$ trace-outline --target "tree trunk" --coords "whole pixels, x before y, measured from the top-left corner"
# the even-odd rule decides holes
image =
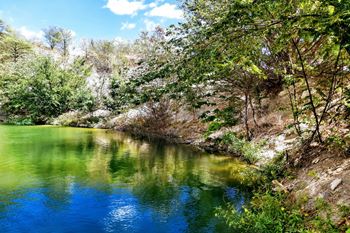
[[[250,131],[248,121],[248,115],[249,99],[249,95],[246,91],[245,93],[244,108],[244,121],[246,132],[246,137],[249,142],[251,139],[250,135]]]
[[[322,136],[320,132],[320,124],[316,109],[314,102],[313,97],[309,83],[308,76],[307,76],[305,68],[303,59],[299,48],[298,47],[298,46],[294,40],[293,38],[292,40],[293,44],[295,47],[297,51],[299,60],[300,60],[302,70],[303,78],[306,84],[309,97],[310,103],[315,120],[316,124],[315,126],[315,130],[312,135],[311,140],[312,141],[315,134],[317,133],[318,138],[320,143],[323,143]]]

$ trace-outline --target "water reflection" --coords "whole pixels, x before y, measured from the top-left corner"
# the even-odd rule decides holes
[[[241,173],[245,166],[237,161],[226,157],[213,156],[194,152],[187,147],[167,144],[157,141],[136,140],[124,134],[100,130],[46,127],[20,127],[0,126],[0,232],[143,232],[224,232],[224,227],[213,215],[213,209],[227,201],[233,202],[238,208],[244,203],[245,193],[238,189]]]

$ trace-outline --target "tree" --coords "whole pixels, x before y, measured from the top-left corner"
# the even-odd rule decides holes
[[[44,36],[49,47],[52,50],[58,46],[58,44],[62,42],[62,38],[61,29],[57,27],[53,26],[46,29],[44,29]]]
[[[233,79],[244,81],[256,76],[267,77],[264,81],[251,81],[251,90],[257,89],[261,91],[266,85],[271,86],[276,80],[280,91],[282,81],[286,81],[292,86],[290,94],[293,114],[297,131],[300,131],[299,125],[302,117],[311,127],[310,143],[316,135],[319,142],[323,142],[321,128],[326,118],[334,119],[330,115],[330,110],[342,102],[331,103],[341,83],[339,79],[348,73],[345,51],[348,46],[348,18],[349,3],[345,1],[312,1],[300,0],[291,2],[286,5],[284,1],[269,1],[265,0],[253,1],[197,1],[189,0],[183,2],[188,21],[175,30],[175,46],[181,48],[184,55],[177,71],[180,80],[185,82],[184,87],[189,85],[202,86],[206,84],[218,87],[217,83],[225,83],[231,72],[235,73]],[[302,99],[298,90],[300,86],[305,89],[307,98]],[[235,81],[234,88],[241,88],[243,83]],[[243,112],[246,112],[249,101],[245,101]],[[193,88],[188,88],[189,92],[193,92]],[[202,103],[211,104],[206,101],[199,101]],[[266,89],[267,93],[272,92]]]
[[[60,40],[58,45],[60,49],[61,50],[64,57],[68,56],[69,52],[69,47],[72,41],[73,35],[71,30],[63,29],[64,28],[59,28],[59,32],[61,40]]]
[[[154,99],[159,100],[162,94],[182,99],[194,107],[210,106],[213,112],[208,114],[210,119],[216,119],[213,114],[220,114],[222,109],[215,108],[218,97],[222,106],[226,101],[226,106],[235,107],[233,114],[239,115],[245,125],[247,138],[251,137],[250,132],[249,117],[258,128],[255,116],[261,112],[259,108],[262,97],[280,92],[284,87],[288,91],[295,129],[301,135],[300,123],[308,123],[312,132],[308,135],[310,143],[316,137],[322,143],[322,126],[327,118],[332,119],[330,110],[341,104],[344,97],[333,103],[332,102],[340,87],[344,89],[344,79],[348,73],[348,58],[346,53],[349,49],[348,16],[349,4],[345,1],[315,1],[299,0],[286,4],[283,0],[273,1],[264,0],[252,1],[218,1],[184,0],[183,5],[187,21],[176,27],[171,27],[166,37],[157,46],[157,36],[151,37],[147,34],[142,34],[135,44],[143,49],[141,63],[135,68],[131,69],[135,75],[124,85],[129,101],[139,104]],[[120,81],[115,87],[123,87]]]
[[[27,41],[14,37],[16,36],[10,35],[6,35],[0,42],[0,60],[4,62],[7,61],[16,62],[25,55],[29,53],[31,50],[31,46]]]
[[[71,45],[73,37],[73,34],[71,30],[66,29],[59,27],[54,26],[46,29],[44,29],[45,37],[47,43],[51,50],[55,49],[55,48],[59,49],[64,57],[68,56],[69,52],[69,46]]]

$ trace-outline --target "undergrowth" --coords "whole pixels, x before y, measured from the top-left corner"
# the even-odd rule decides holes
[[[259,158],[260,151],[263,143],[258,143],[258,144],[250,142],[244,139],[237,137],[235,133],[226,133],[223,137],[221,141],[221,143],[227,146],[229,152],[232,153],[242,156],[243,159],[247,162],[251,164],[258,162]]]
[[[216,211],[216,216],[225,220],[226,224],[232,229],[232,232],[249,233],[293,233],[297,232],[304,233],[324,233],[322,232],[333,233],[344,232],[346,229],[338,229],[332,222],[328,213],[326,217],[317,216],[315,217],[310,215],[306,212],[303,212],[301,208],[293,203],[286,194],[278,193],[267,192],[263,193],[256,193],[248,205],[244,206],[242,211],[238,211],[231,205],[219,208]],[[324,207],[319,207],[319,211],[327,212]]]
[[[216,209],[216,216],[225,221],[232,232],[247,233],[290,233],[294,232],[307,233],[336,233],[343,232],[350,233],[345,226],[338,227],[331,221],[332,211],[322,199],[318,199],[315,213],[310,213],[303,210],[302,203],[296,204],[295,200],[285,192],[281,190],[276,190],[273,186],[273,181],[288,177],[290,174],[286,166],[286,157],[284,153],[281,153],[270,162],[258,169],[257,168],[247,169],[245,176],[245,183],[252,189],[253,197],[241,210],[237,209],[230,203],[225,206],[220,207]],[[349,210],[342,206],[339,210],[345,213]]]
[[[12,117],[8,119],[5,122],[5,124],[11,125],[26,126],[30,125],[34,125],[34,123],[32,119],[31,118],[23,117]]]

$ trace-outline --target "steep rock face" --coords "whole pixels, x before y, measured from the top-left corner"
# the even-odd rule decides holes
[[[109,96],[110,90],[111,75],[109,74],[98,74],[96,70],[94,69],[93,68],[91,75],[87,78],[87,82],[88,86],[92,92],[92,94],[96,97],[98,101],[102,101],[102,99]]]
[[[81,127],[103,128],[124,131],[139,135],[148,135],[165,138],[182,143],[188,143],[200,145],[202,143],[203,134],[206,129],[206,125],[198,119],[198,115],[187,110],[186,106],[179,106],[178,103],[171,101],[168,103],[145,104],[135,108],[130,109],[123,113],[117,114],[107,110],[100,109],[90,113],[74,111],[63,114],[52,121],[52,124],[59,125]]]
[[[184,107],[185,106],[179,107],[177,102],[172,102],[168,103],[162,103],[154,105],[146,104],[134,109],[131,109],[126,112],[114,117],[112,117],[106,122],[105,126],[108,128],[112,128],[117,130],[128,131],[135,134],[142,135],[152,135],[158,137],[163,137],[183,143],[193,143],[201,138],[206,127],[203,123],[198,120],[198,117]]]

